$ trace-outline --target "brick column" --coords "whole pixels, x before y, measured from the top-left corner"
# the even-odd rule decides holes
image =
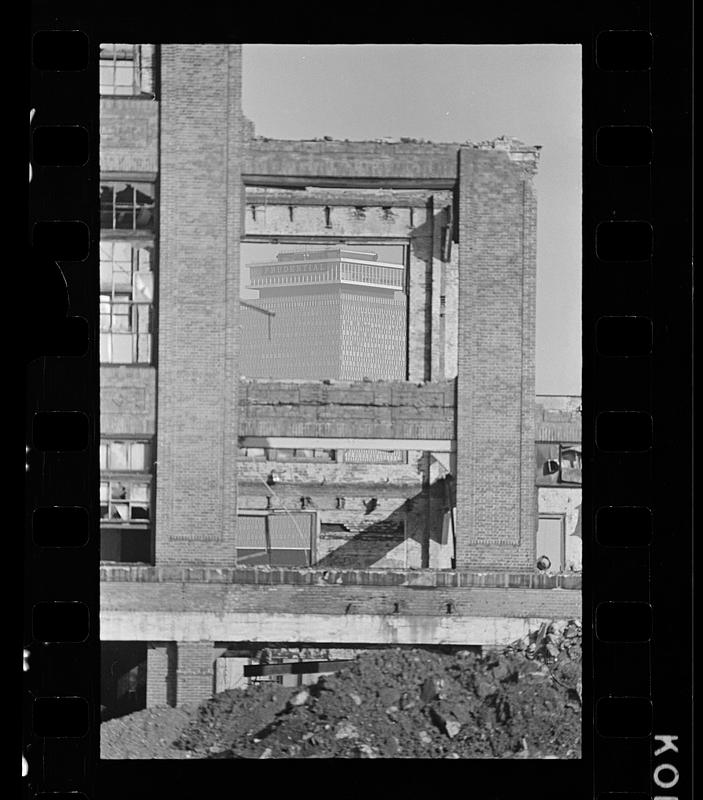
[[[243,117],[241,110],[241,49],[239,45],[168,44],[161,47],[161,83],[159,275],[158,426],[156,529],[156,563],[232,565],[235,557],[239,280],[242,187],[241,174]]]
[[[146,707],[156,706],[176,706],[176,686],[177,652],[175,643],[149,643],[147,646]]]
[[[536,159],[534,150],[525,149],[514,155],[505,151],[461,148],[459,164],[459,274],[457,416],[457,568],[498,569],[534,569],[536,491],[534,483],[535,304],[536,270],[536,204],[531,177]]]
[[[178,642],[177,695],[177,704],[182,705],[186,703],[199,702],[212,696],[215,690],[215,660],[224,652],[226,648],[215,648],[213,642]]]
[[[407,347],[408,355],[407,373],[409,381],[422,381],[431,379],[432,337],[432,278],[434,215],[433,201],[429,198],[424,212],[425,218],[422,224],[413,229],[410,242],[408,264],[408,323]]]

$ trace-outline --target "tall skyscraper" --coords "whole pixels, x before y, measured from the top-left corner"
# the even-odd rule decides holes
[[[376,253],[334,248],[279,253],[275,261],[250,264],[251,276],[250,288],[259,291],[259,300],[242,301],[241,373],[247,377],[350,380],[373,379],[406,379],[406,317],[405,270],[403,265],[379,261]]]

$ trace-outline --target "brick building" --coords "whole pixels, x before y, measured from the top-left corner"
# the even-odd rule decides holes
[[[190,700],[213,691],[214,662],[234,653],[232,642],[284,642],[349,646],[371,641],[485,643],[510,634],[566,603],[564,613],[575,615],[577,592],[549,594],[558,583],[534,583],[538,527],[535,445],[539,416],[535,401],[536,202],[533,181],[540,149],[505,137],[484,143],[289,141],[258,138],[241,111],[241,45],[101,45],[101,531],[104,562],[145,565],[101,569],[102,634],[108,649],[131,643],[130,656],[113,658],[110,676],[137,669],[149,703]],[[270,262],[252,274],[260,299],[239,301],[241,244],[277,243],[294,252],[331,250],[341,266],[345,251],[374,253],[374,246],[401,246],[403,280],[372,287],[357,279],[352,293],[338,278],[331,292],[334,318],[350,343],[374,303],[376,321],[391,313],[399,335],[365,339],[369,370],[341,357],[335,374],[256,379],[251,343],[283,320],[286,332],[315,293],[260,282],[285,261]],[[534,601],[500,599],[491,586],[512,586]],[[428,605],[410,590],[418,579],[436,591]],[[374,268],[374,260],[350,256],[351,266]],[[178,587],[194,592],[192,606],[183,606]],[[393,633],[376,616],[395,612]],[[495,584],[470,575],[501,575]],[[462,591],[484,600],[463,604]],[[393,356],[382,364],[380,341]],[[313,275],[298,263],[295,275]]]

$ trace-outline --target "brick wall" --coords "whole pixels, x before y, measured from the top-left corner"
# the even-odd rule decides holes
[[[239,275],[242,181],[241,47],[237,45],[176,45],[161,46],[161,115],[159,336],[158,381],[158,495],[156,507],[156,562],[232,563],[235,542],[236,492]]]
[[[147,670],[146,707],[176,705],[177,681],[177,645],[173,642],[149,643],[147,650]]]
[[[361,216],[354,206],[346,207],[335,204],[323,196],[317,196],[318,205],[305,204],[297,205],[294,198],[284,205],[271,205],[265,195],[253,197],[247,191],[246,236],[269,236],[273,237],[289,235],[319,237],[376,237],[380,240],[409,237],[412,227],[410,223],[413,213],[411,207],[391,208],[391,213],[385,213],[382,206],[371,206],[364,197],[359,204],[367,210]],[[361,249],[373,249],[373,245],[364,245]],[[329,208],[329,215],[324,211]]]
[[[459,165],[459,285],[457,416],[457,566],[479,568],[513,567],[528,568],[534,565],[536,494],[534,484],[535,281],[536,203],[529,169],[513,161],[508,153],[493,150],[461,149]]]
[[[273,140],[253,139],[247,144],[244,171],[247,175],[306,176],[341,178],[396,178],[420,181],[453,181],[456,177],[456,155],[460,145],[448,143],[405,143]]]
[[[454,381],[419,385],[410,383],[386,381],[326,384],[321,382],[249,381],[241,385],[239,398],[241,421],[239,427],[239,436],[303,436],[403,438],[452,439],[454,432]]]
[[[177,646],[178,654],[177,679],[177,702],[179,706],[188,703],[199,702],[211,696],[214,691],[214,661],[227,649],[223,647],[215,647],[213,642],[179,642]]]

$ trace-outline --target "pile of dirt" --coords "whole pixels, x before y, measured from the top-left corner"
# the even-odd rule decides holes
[[[536,634],[499,651],[479,655],[469,651],[442,653],[419,649],[392,648],[362,653],[342,671],[321,677],[317,683],[293,689],[269,682],[219,694],[188,713],[188,722],[170,730],[170,742],[181,757],[204,758],[539,758],[580,758],[581,748],[581,629],[578,621],[546,625]],[[104,724],[102,728],[134,719],[138,734],[149,732],[143,718],[147,711]],[[172,757],[146,755],[143,744],[140,757]],[[124,729],[120,741],[130,738]]]
[[[173,746],[174,741],[189,724],[197,710],[197,704],[176,707],[161,707],[142,710],[120,718],[114,718],[101,724],[100,733],[100,757],[104,759],[151,759],[192,758],[193,754]]]

